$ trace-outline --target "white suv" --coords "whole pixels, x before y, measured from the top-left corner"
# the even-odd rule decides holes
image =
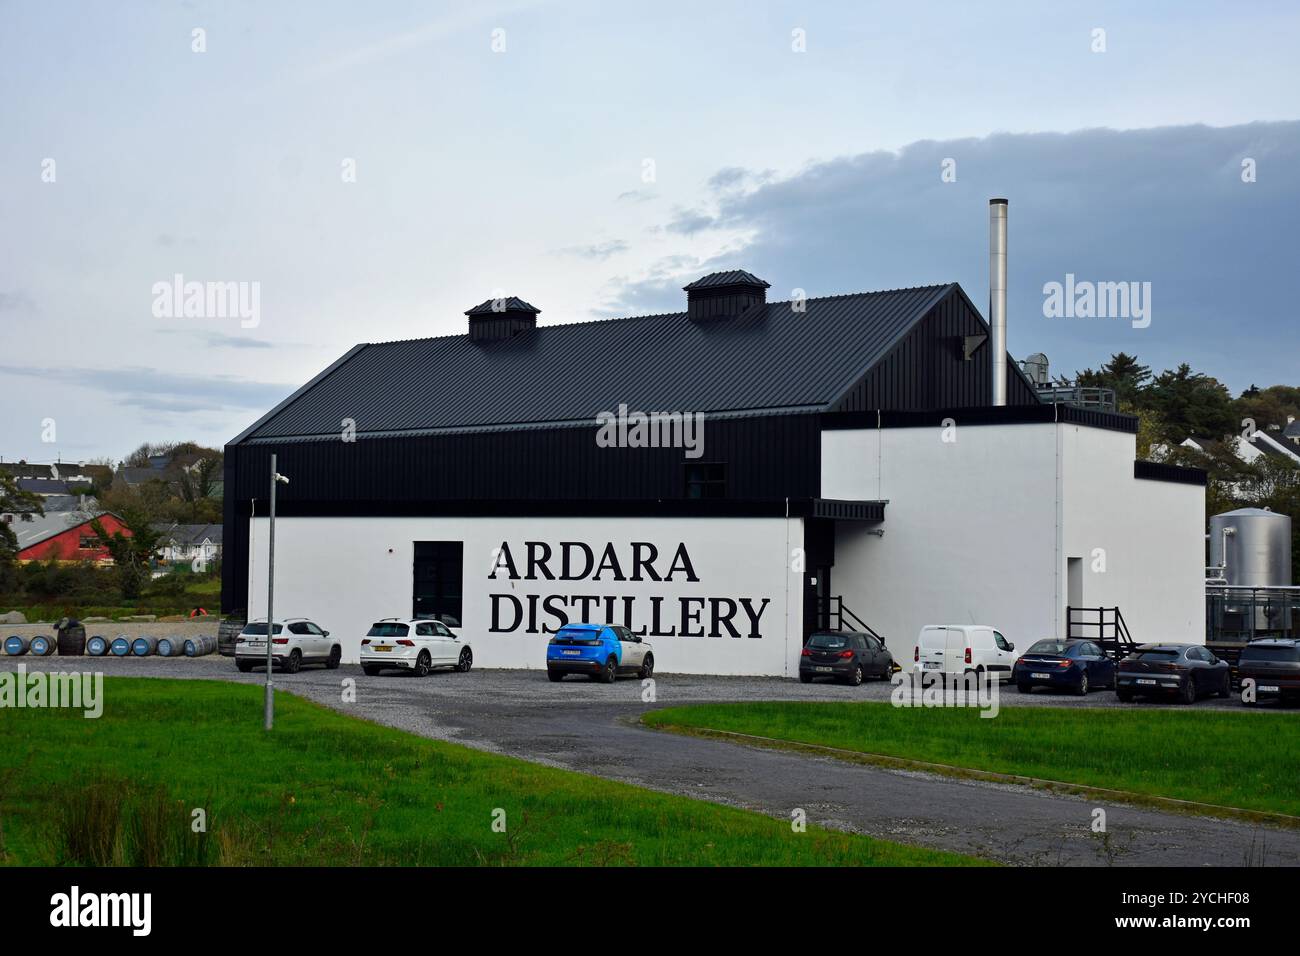
[[[429,619],[386,618],[374,623],[361,643],[360,660],[364,673],[372,677],[385,668],[409,670],[417,676],[426,676],[434,667],[450,667],[461,672],[467,672],[472,668],[473,656],[471,646],[441,621]]]
[[[275,622],[271,635],[273,664],[287,673],[296,673],[303,663],[322,663],[329,669],[338,669],[341,659],[341,645],[329,638],[330,633],[305,617],[281,618]],[[236,643],[236,665],[241,672],[248,672],[256,665],[265,665],[267,650],[267,625],[265,619],[257,619],[246,624],[238,635]]]

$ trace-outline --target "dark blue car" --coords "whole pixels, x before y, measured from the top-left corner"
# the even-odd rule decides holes
[[[1012,676],[1020,693],[1030,693],[1034,687],[1043,686],[1069,690],[1078,695],[1085,695],[1093,688],[1115,688],[1116,672],[1115,664],[1097,642],[1081,639],[1045,639],[1035,643],[1014,663]]]

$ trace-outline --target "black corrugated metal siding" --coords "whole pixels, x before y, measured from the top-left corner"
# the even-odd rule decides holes
[[[833,406],[835,411],[860,411],[872,409],[907,410],[988,406],[991,399],[991,348],[986,341],[968,361],[963,358],[963,337],[988,333],[990,329],[956,286],[919,321]],[[1037,405],[1041,403],[1013,361],[1008,363],[1007,405]]]
[[[765,303],[762,289],[756,292],[749,290],[731,290],[721,293],[708,294],[704,293],[693,293],[688,306],[688,317],[694,321],[704,321],[736,317],[751,309],[763,308]]]
[[[223,610],[246,607],[248,522],[238,517],[251,498],[259,501],[259,514],[265,513],[269,482],[269,455],[278,453],[277,469],[292,480],[277,493],[280,501],[341,502],[364,514],[368,503],[568,499],[621,500],[685,499],[687,460],[681,448],[603,448],[596,445],[594,423],[579,427],[395,437],[227,445],[225,451],[225,540],[223,563]],[[738,418],[705,422],[703,462],[726,462],[726,498],[738,500],[816,498],[820,482],[820,424],[816,413]]]
[[[469,317],[469,338],[475,341],[489,341],[509,338],[535,327],[535,315],[519,312],[509,312],[501,314],[477,315]]]
[[[684,498],[686,462],[682,448],[603,448],[596,445],[596,426],[409,437],[363,438],[351,444],[340,440],[227,446],[227,461],[238,465],[225,490],[239,499],[264,496],[270,451],[279,453],[279,469],[293,480],[283,493],[285,498],[353,500],[579,498]],[[727,462],[727,497],[811,497],[816,495],[820,431],[816,414],[706,421],[703,462]]]

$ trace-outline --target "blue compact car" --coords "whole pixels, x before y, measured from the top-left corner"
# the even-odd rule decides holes
[[[1036,642],[1013,665],[1013,678],[1020,693],[1030,693],[1035,686],[1045,686],[1069,690],[1081,696],[1096,688],[1115,688],[1117,666],[1095,641],[1076,639],[1065,640],[1049,639]]]
[[[644,679],[653,675],[654,661],[651,645],[624,626],[580,623],[563,626],[552,638],[547,647],[547,673],[551,682],[560,681],[568,674],[583,674],[606,683],[613,683],[619,674],[634,674]]]

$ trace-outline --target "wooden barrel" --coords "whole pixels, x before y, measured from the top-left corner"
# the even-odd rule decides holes
[[[87,639],[85,649],[87,655],[98,657],[103,656],[108,652],[109,644],[108,640],[104,636],[96,635]]]
[[[112,655],[120,657],[127,656],[131,650],[131,642],[129,638],[124,635],[114,638],[110,644],[110,651]]]
[[[28,653],[30,642],[28,638],[18,635],[14,635],[7,638],[4,643],[4,650],[7,655],[14,656],[21,656]]]
[[[155,653],[157,645],[157,638],[150,636],[142,636],[134,639],[131,643],[131,653],[135,656],[150,656]]]
[[[55,637],[44,635],[37,635],[32,638],[29,645],[30,653],[34,656],[50,656],[55,652],[57,644]]]
[[[183,639],[175,636],[159,638],[157,642],[156,649],[157,655],[163,657],[174,657],[183,655]]]
[[[232,657],[236,656],[236,647],[238,636],[241,632],[246,622],[244,617],[240,615],[223,618],[219,625],[217,641],[218,647],[218,652],[221,656]]]
[[[72,621],[58,629],[57,646],[59,656],[81,656],[85,653],[86,637],[84,626],[76,621]]]
[[[191,657],[205,656],[214,652],[217,648],[217,640],[215,636],[203,635],[198,637],[186,639],[183,645],[183,649],[186,656]]]

